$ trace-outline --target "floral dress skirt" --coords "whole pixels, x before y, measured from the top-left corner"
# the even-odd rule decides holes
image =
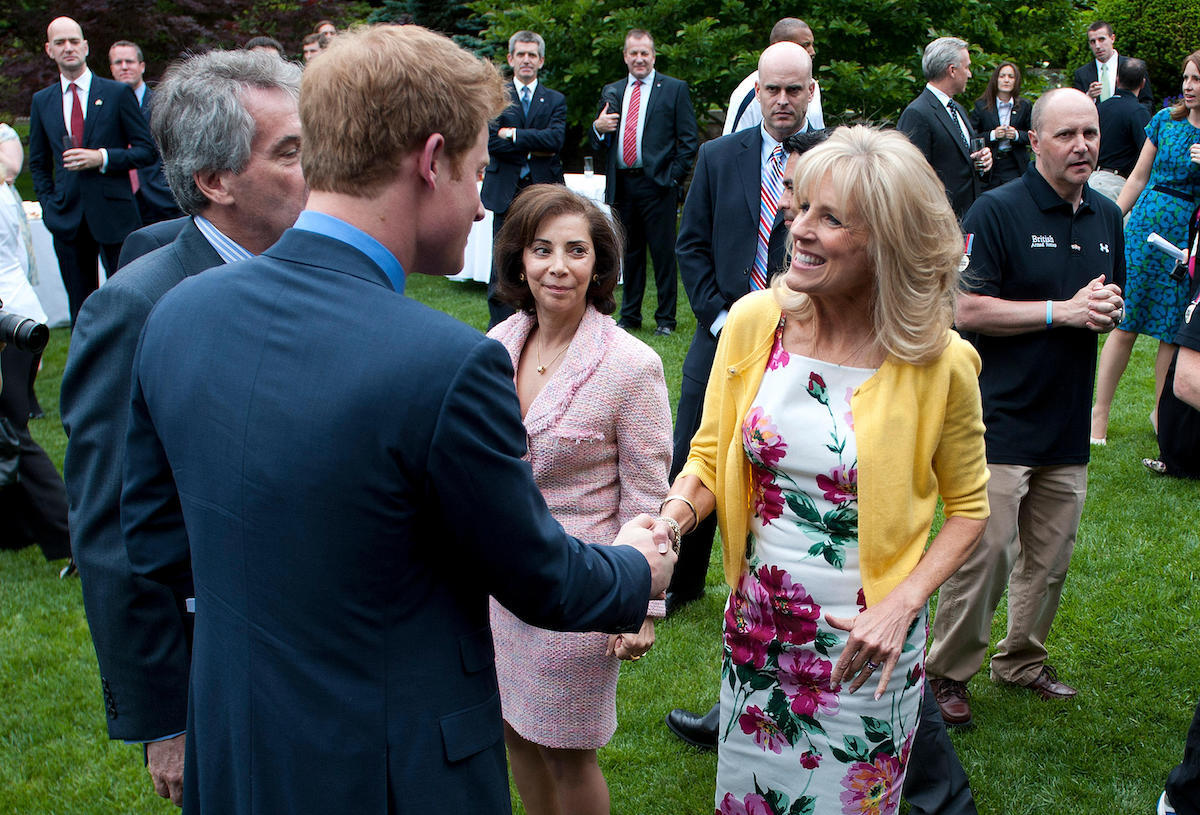
[[[897,812],[906,764],[921,709],[926,621],[924,611],[910,628],[901,658],[881,699],[874,701],[878,672],[853,694],[829,681],[849,634],[826,623],[825,614],[850,619],[865,609],[859,566],[856,453],[850,395],[875,372],[789,355],[781,346],[782,322],[762,385],[743,423],[744,449],[751,463],[753,513],[748,540],[749,570],[729,598],[725,615],[716,800],[717,815],[884,815]]]

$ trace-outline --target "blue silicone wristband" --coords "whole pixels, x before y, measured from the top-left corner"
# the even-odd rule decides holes
[[[1053,321],[1053,300],[1046,300],[1046,327],[1048,328],[1052,327]]]

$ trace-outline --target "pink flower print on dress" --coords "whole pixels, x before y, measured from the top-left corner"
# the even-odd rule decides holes
[[[786,367],[790,360],[790,355],[783,346],[781,342],[777,339],[772,348],[766,367],[767,371],[777,370]]]
[[[761,519],[764,524],[768,525],[782,514],[784,506],[784,500],[782,491],[775,483],[773,474],[767,470],[752,464],[751,469],[751,494],[755,515]]]
[[[760,795],[753,793],[747,795],[743,801],[737,800],[733,793],[727,793],[722,800],[719,808],[715,810],[715,815],[775,815],[765,799]]]
[[[817,487],[823,491],[824,498],[832,503],[838,504],[855,500],[857,496],[857,468],[844,465],[838,465],[831,469],[828,475],[822,474],[817,475],[816,479]]]
[[[831,662],[821,658],[811,650],[787,650],[778,657],[779,669],[778,678],[782,689],[790,700],[793,712],[800,715],[815,716],[818,711],[827,714],[836,714],[840,707],[837,694],[830,689]]]
[[[897,810],[900,794],[899,784],[900,762],[894,757],[880,752],[872,763],[854,762],[841,782],[845,790],[840,796],[844,813],[855,815],[890,815]]]
[[[810,371],[807,392],[820,403],[827,406],[829,405],[828,393],[826,384],[823,379],[818,373]]]
[[[725,616],[726,620],[725,644],[731,651],[731,660],[736,665],[749,665],[757,669],[764,668],[767,658],[767,647],[774,637],[775,633],[771,611],[771,597],[750,575],[744,575],[738,590],[732,594]]]
[[[747,735],[752,735],[756,744],[764,751],[770,750],[777,754],[781,754],[783,747],[788,745],[788,741],[777,724],[757,706],[749,706],[739,718],[739,724],[743,732]]]
[[[770,416],[766,415],[761,407],[754,407],[748,413],[743,424],[743,446],[753,462],[769,468],[776,468],[786,453],[787,446],[772,421]]]
[[[818,769],[822,756],[819,752],[805,751],[800,758],[801,766],[806,769],[813,770]]]
[[[817,621],[820,615],[820,607],[800,584],[794,582],[786,571],[774,566],[759,570],[758,577],[761,584],[771,597],[776,635],[783,642],[800,645],[814,641],[817,633]]]

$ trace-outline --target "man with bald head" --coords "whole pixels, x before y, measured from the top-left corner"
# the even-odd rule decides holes
[[[87,67],[88,44],[77,21],[61,16],[49,24],[44,52],[59,66],[59,81],[33,95],[30,118],[29,168],[47,229],[51,232],[69,304],[72,325],[85,298],[99,286],[97,259],[102,251],[106,269],[110,274],[116,270],[122,240],[142,224],[128,172],[152,164],[157,156],[150,133],[132,89],[123,83],[94,76]]]
[[[723,131],[724,135],[755,127],[762,122],[761,106],[757,103],[756,91],[759,75],[757,69],[744,79],[731,94]],[[813,32],[807,23],[794,17],[780,19],[773,27],[769,39],[770,46],[782,42],[792,42],[804,48],[810,58],[815,57],[816,51]],[[810,129],[819,130],[825,127],[822,110],[819,83],[814,79],[806,117]]]
[[[1076,89],[1057,89],[1044,94],[1033,107],[1030,144],[1038,159],[1020,179],[983,194],[963,220],[970,266],[957,306],[956,327],[975,345],[983,363],[980,383],[985,421],[991,517],[978,549],[941,587],[926,670],[946,723],[965,727],[973,721],[966,684],[979,669],[988,649],[992,618],[1006,587],[1008,591],[1008,629],[989,665],[992,681],[1027,689],[1046,700],[1068,700],[1077,694],[1048,664],[1045,643],[1060,600],[1086,494],[1090,412],[1098,335],[1113,330],[1123,318],[1124,255],[1121,213],[1115,204],[1086,184],[1097,163],[1100,134],[1096,104]]]
[[[684,207],[676,251],[681,278],[697,320],[697,328],[683,366],[683,378],[674,438],[673,479],[687,458],[691,439],[699,425],[705,390],[721,327],[733,302],[750,291],[766,287],[773,270],[768,268],[768,245],[782,187],[782,171],[787,158],[781,142],[808,127],[807,112],[813,87],[810,58],[804,48],[792,42],[782,42],[769,46],[760,57],[756,98],[761,120],[760,126],[711,140],[701,147],[694,177]],[[703,523],[684,538],[679,567],[667,599],[669,612],[699,597],[703,592],[716,518]]]

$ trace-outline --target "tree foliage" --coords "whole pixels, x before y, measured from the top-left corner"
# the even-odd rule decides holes
[[[818,51],[816,62],[827,120],[893,120],[924,84],[919,61],[925,43],[937,36],[952,34],[971,42],[976,76],[967,95],[980,94],[993,65],[1006,58],[1023,65],[1064,64],[1079,29],[1079,12],[1071,0],[1053,0],[1027,5],[976,0],[812,0],[804,5],[803,17],[814,29]],[[774,21],[796,13],[794,4],[771,0],[759,3],[735,0],[653,0],[628,8],[612,0],[546,0],[515,7],[507,0],[475,0],[469,6],[488,22],[482,38],[497,48],[522,27],[540,32],[547,40],[546,82],[567,93],[570,122],[583,128],[593,117],[601,86],[626,71],[620,56],[624,33],[633,26],[649,29],[656,37],[659,69],[689,82],[698,112],[723,111],[731,90],[754,67]]]
[[[1114,42],[1118,52],[1143,59],[1147,62],[1156,100],[1181,94],[1182,61],[1200,47],[1200,3],[1192,0],[1099,0],[1094,15],[1086,20],[1103,19],[1114,28]],[[1081,63],[1092,56],[1086,50],[1081,56]],[[1078,39],[1086,41],[1082,32]]]
[[[75,0],[56,4],[43,0],[10,0],[0,20],[0,62],[5,67],[0,82],[0,113],[27,115],[33,92],[54,82],[56,67],[44,52],[46,26],[56,16],[70,16],[79,22],[90,47],[89,66],[98,76],[109,77],[107,49],[116,40],[127,39],[140,44],[147,59],[147,78],[157,78],[172,60],[189,51],[201,52],[211,48],[235,48],[257,34],[273,36],[298,55],[302,39],[320,19],[328,18],[341,25],[364,18],[370,8],[361,0],[122,0],[120,4],[104,0]]]

